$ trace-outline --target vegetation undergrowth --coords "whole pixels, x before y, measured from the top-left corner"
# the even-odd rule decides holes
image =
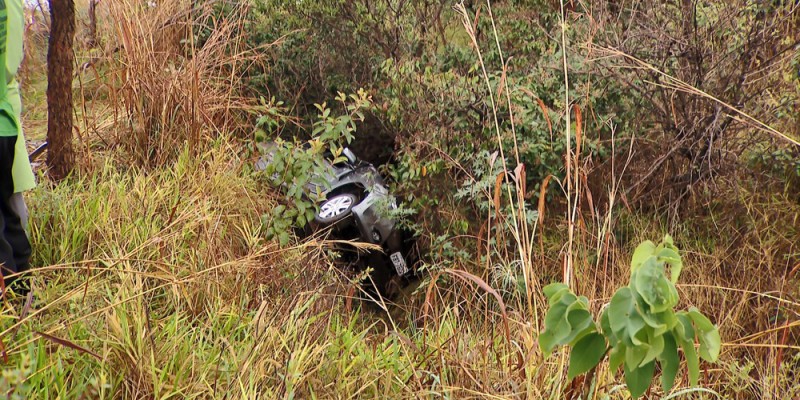
[[[800,284],[800,209],[794,177],[795,149],[765,138],[709,96],[732,94],[787,133],[794,120],[780,116],[797,91],[785,53],[748,53],[746,60],[767,60],[782,73],[751,72],[732,58],[739,48],[783,41],[766,30],[750,36],[730,30],[740,22],[780,31],[796,14],[787,6],[746,1],[742,16],[716,24],[732,6],[720,1],[690,13],[666,3],[644,9],[610,2],[464,1],[452,9],[436,1],[375,0],[202,2],[172,0],[150,4],[127,0],[100,2],[99,47],[79,48],[81,69],[75,83],[81,163],[75,175],[57,185],[46,180],[27,196],[31,210],[35,297],[5,296],[0,316],[1,394],[14,398],[560,398],[626,399],[640,393],[649,398],[794,398],[800,396]],[[364,304],[356,294],[359,286],[334,266],[325,237],[298,240],[288,226],[307,221],[310,207],[278,207],[303,196],[282,196],[252,167],[258,154],[249,132],[259,129],[257,141],[285,138],[285,153],[323,133],[328,141],[367,140],[369,149],[390,135],[391,163],[381,166],[429,249],[419,284],[395,303]],[[677,352],[690,373],[670,377],[675,365],[672,352],[645,354],[667,363],[645,363],[645,376],[630,387],[616,369],[620,351],[579,377],[568,360],[594,361],[564,347],[544,349],[549,294],[574,297],[583,316],[602,316],[619,288],[631,286],[631,261],[639,244],[669,233],[680,250],[681,279],[667,284],[670,308],[699,310],[709,321],[697,318],[704,361],[694,362],[692,335],[675,331],[676,319],[666,317]],[[47,28],[37,19],[28,36],[26,124],[41,136],[41,52]],[[655,21],[678,37],[690,23],[677,18],[689,15],[706,31],[675,43],[648,36]],[[720,49],[717,43],[732,38],[732,48],[712,57],[724,71],[703,82],[704,58],[686,59]],[[616,38],[641,38],[635,56],[665,57],[645,62],[610,48]],[[309,178],[317,148],[307,158],[291,158],[299,178]],[[335,94],[358,92],[358,114]],[[732,90],[728,72],[757,80]],[[708,328],[711,322],[719,328],[720,349]],[[762,88],[784,91],[776,101]],[[628,364],[642,364],[640,347]],[[649,40],[665,46],[651,55]],[[664,72],[647,69],[645,65],[665,65]],[[665,108],[659,98],[680,100]],[[616,19],[636,21],[619,29]],[[679,53],[669,46],[690,46]]]

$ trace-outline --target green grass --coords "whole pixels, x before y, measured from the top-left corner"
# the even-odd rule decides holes
[[[471,335],[452,341],[460,323],[456,314],[435,322],[435,332],[399,328],[408,321],[396,321],[371,311],[344,310],[349,299],[339,274],[317,255],[321,245],[313,242],[282,249],[262,238],[259,215],[275,203],[270,192],[264,190],[224,143],[195,160],[187,151],[170,167],[148,173],[118,169],[107,163],[95,174],[75,178],[56,187],[42,185],[28,196],[33,214],[31,235],[37,269],[34,274],[35,300],[22,324],[16,324],[22,309],[22,298],[9,298],[4,304],[0,329],[9,357],[0,385],[0,390],[17,398],[347,398],[412,397],[422,391],[442,394],[456,391],[455,384],[464,377],[442,360],[484,344],[481,335]],[[485,368],[483,376],[507,372],[507,368]],[[41,337],[37,332],[61,339],[62,343]]]
[[[495,300],[477,287],[444,277],[433,287],[428,281],[390,314],[362,305],[351,297],[353,287],[321,256],[324,243],[310,242],[283,248],[263,239],[259,216],[274,204],[273,193],[261,185],[227,142],[221,142],[198,158],[185,151],[172,166],[147,172],[115,167],[109,162],[100,170],[55,186],[42,185],[29,195],[32,216],[36,297],[28,315],[15,332],[23,301],[13,297],[5,300],[0,327],[9,358],[0,380],[0,390],[14,398],[217,398],[561,398],[566,385],[564,359],[558,355],[544,360],[537,349],[535,325],[525,307],[509,298],[510,343],[505,336]],[[742,335],[727,324],[736,307],[715,308],[714,296],[734,300],[722,290],[705,302],[699,294],[712,288],[706,280],[706,289],[683,288],[691,302],[714,316],[728,336],[721,365],[703,367],[713,380],[703,383],[710,389],[742,399],[774,382],[787,393],[800,389],[790,378],[799,363],[796,351],[786,353],[782,372],[753,379],[746,368],[767,375],[770,369],[760,362],[748,364],[747,349],[729,341]],[[612,398],[626,398],[618,377],[600,368],[597,387]],[[580,269],[578,291],[595,287],[583,278],[592,271]],[[686,275],[695,275],[702,264],[687,261]],[[642,232],[661,229],[642,221],[634,225]],[[695,391],[692,398],[714,398]],[[62,340],[54,342],[37,331]]]

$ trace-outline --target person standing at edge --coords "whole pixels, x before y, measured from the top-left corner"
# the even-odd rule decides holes
[[[35,178],[28,155],[25,138],[21,123],[22,105],[21,96],[19,90],[20,85],[16,78],[17,73],[22,63],[24,54],[23,49],[24,27],[24,7],[23,0],[6,0],[8,16],[6,48],[7,92],[7,98],[13,110],[19,124],[18,137],[15,147],[15,155],[12,173],[14,184],[14,194],[11,200],[11,205],[20,218],[22,227],[27,231],[28,211],[22,193],[36,187]]]
[[[6,68],[8,25],[9,15],[5,0],[0,0],[0,67],[0,112],[0,267],[6,287],[11,285],[21,273],[28,270],[31,248],[26,234],[21,225],[20,217],[11,205],[11,200],[14,193],[13,167],[19,131],[19,122],[8,98],[7,87],[8,80]],[[22,282],[17,291],[22,293],[27,292],[26,282]]]

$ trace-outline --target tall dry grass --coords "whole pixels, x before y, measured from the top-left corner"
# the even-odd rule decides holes
[[[106,50],[100,59],[90,60],[90,67],[106,62],[104,82],[108,85],[108,100],[113,110],[113,121],[108,121],[108,128],[98,133],[101,140],[113,146],[119,146],[128,151],[137,165],[161,165],[176,155],[185,144],[194,149],[202,149],[207,142],[225,134],[250,134],[252,112],[258,107],[258,99],[247,96],[244,82],[248,69],[262,62],[267,46],[252,49],[246,42],[245,18],[249,9],[247,1],[226,5],[227,11],[221,12],[215,2],[200,3],[184,0],[166,0],[150,6],[131,0],[111,0],[105,6],[106,17],[104,30],[108,36]]]

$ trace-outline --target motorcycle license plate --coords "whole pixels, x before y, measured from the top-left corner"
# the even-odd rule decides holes
[[[408,272],[408,268],[404,258],[400,252],[395,252],[390,255],[390,259],[395,268],[398,275],[402,277]]]

